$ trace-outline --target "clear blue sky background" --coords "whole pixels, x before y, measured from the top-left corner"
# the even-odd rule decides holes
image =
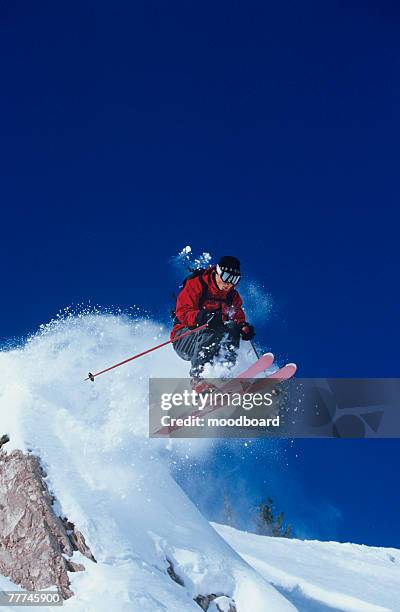
[[[165,320],[174,281],[168,266],[169,258],[187,243],[196,251],[237,254],[248,272],[272,293],[279,315],[258,328],[258,338],[277,353],[297,361],[303,376],[398,376],[398,308],[400,10],[397,2],[202,2],[18,2],[0,5],[2,75],[0,109],[2,120],[0,159],[1,201],[0,261],[2,282],[0,337],[3,342],[34,330],[67,304],[84,302],[126,307],[135,302]],[[268,487],[291,518],[312,535],[399,546],[398,441],[300,441],[281,449],[275,462],[263,451],[242,450],[228,459],[220,449],[210,463],[232,483],[244,482],[254,501]],[[336,519],[320,530],[314,518],[317,511],[322,525],[332,506]]]

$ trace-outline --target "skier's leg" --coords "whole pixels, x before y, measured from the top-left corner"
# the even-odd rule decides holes
[[[231,367],[235,365],[237,357],[237,352],[240,341],[240,331],[238,326],[234,322],[229,322],[219,329],[211,329],[207,328],[178,340],[173,343],[174,350],[183,359],[191,362],[190,376],[200,378],[206,364],[211,363],[222,347],[223,356]],[[185,327],[177,331],[177,335],[182,334],[190,329]]]
[[[190,361],[195,351],[196,341],[196,333],[187,336],[179,340],[176,340],[172,345],[175,351],[179,357],[187,361]],[[188,327],[184,327],[176,331],[176,338],[190,329]]]
[[[190,375],[195,378],[199,378],[206,364],[211,363],[214,357],[220,349],[220,343],[223,336],[223,330],[220,331],[208,329],[203,329],[196,333],[188,335],[180,340],[176,340],[173,344],[174,349],[178,356],[187,361],[191,361]],[[186,332],[189,328],[185,327],[178,330],[175,334],[178,336]]]
[[[213,360],[219,351],[221,346],[221,342],[224,335],[224,328],[222,327],[219,329],[205,329],[196,334],[196,341],[191,361],[192,366],[190,372],[191,377],[200,378],[206,364],[212,363]]]
[[[237,360],[238,350],[240,342],[240,328],[235,322],[231,321],[225,324],[224,328],[225,334],[222,339],[221,344],[221,355],[223,359],[227,362],[229,368],[233,368]]]

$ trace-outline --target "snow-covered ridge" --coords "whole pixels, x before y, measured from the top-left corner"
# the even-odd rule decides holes
[[[400,608],[400,550],[391,548],[379,548],[347,543],[309,541],[261,536],[236,530],[228,526],[214,524],[215,528],[224,538],[260,575],[273,584],[300,610],[315,612],[334,610],[344,612],[398,612]]]
[[[98,564],[75,552],[72,561],[84,564],[86,571],[69,575],[75,596],[64,603],[65,609],[80,612],[185,612],[202,610],[194,599],[199,596],[221,595],[220,604],[228,611],[230,601],[234,601],[237,612],[263,612],[347,610],[369,612],[400,609],[399,551],[325,543],[272,539],[239,532],[226,527],[209,525],[169,474],[167,449],[163,440],[148,439],[148,380],[150,376],[187,376],[187,365],[176,357],[170,346],[98,378],[95,383],[83,382],[89,370],[96,371],[166,339],[169,332],[155,323],[107,315],[88,315],[69,318],[45,327],[21,348],[0,352],[0,435],[7,432],[12,440],[5,447],[7,451],[18,448],[39,455],[47,474],[47,484],[57,501],[55,508],[60,515],[69,517],[84,536]],[[207,452],[209,441],[175,440],[174,444],[185,454]],[[7,579],[0,576],[0,589],[12,589],[16,587]],[[208,612],[219,612],[211,601]]]
[[[245,612],[250,594],[254,599],[252,612],[262,612],[266,609],[283,611],[295,609],[281,594],[243,561],[206,521],[171,477],[168,468],[164,441],[148,440],[148,376],[186,376],[187,365],[180,361],[169,347],[100,378],[95,383],[83,382],[88,370],[96,371],[165,339],[167,332],[154,323],[107,315],[70,317],[47,327],[20,348],[0,353],[0,408],[2,432],[10,435],[7,451],[17,448],[38,454],[46,471],[48,487],[57,499],[56,510],[73,521],[85,537],[96,559],[97,565],[76,552],[72,560],[84,564],[86,571],[70,575],[74,596],[64,604],[66,609],[88,612],[117,611],[142,612],[201,610],[194,598],[199,595],[219,594],[232,597],[236,602],[238,612]],[[183,585],[171,579],[171,567]],[[192,447],[192,452],[205,451],[205,446]],[[9,580],[3,579],[0,586],[10,588]],[[181,441],[185,452],[190,452],[190,446]]]

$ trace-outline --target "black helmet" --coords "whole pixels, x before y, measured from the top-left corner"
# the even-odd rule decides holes
[[[231,283],[236,285],[240,280],[241,276],[240,267],[240,261],[236,257],[232,256],[222,256],[219,261],[216,267],[216,271],[224,282]]]

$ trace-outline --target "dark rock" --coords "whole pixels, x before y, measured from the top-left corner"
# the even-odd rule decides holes
[[[211,595],[199,595],[193,600],[205,611],[207,611],[210,603],[213,600],[218,596],[214,594],[209,594]]]
[[[230,597],[223,595],[210,594],[208,595],[198,595],[194,600],[205,612],[209,610],[210,604],[213,603],[212,609],[218,612],[222,612],[226,610],[226,603],[229,602],[229,612],[238,612],[234,601]],[[225,607],[220,607],[220,605],[223,606]]]
[[[237,609],[235,603],[230,597],[224,596],[220,596],[216,598],[215,598],[212,603],[214,605],[210,606],[218,612],[225,612],[227,609],[225,604],[229,604],[228,612],[237,612]]]
[[[10,441],[9,435],[5,434],[0,437],[0,449],[1,449],[3,445]]]
[[[74,550],[81,552],[87,558],[96,563],[97,562],[90,549],[86,543],[85,539],[82,533],[75,527],[74,523],[71,522],[65,517],[61,519],[65,528],[66,532]]]
[[[173,564],[171,560],[167,558],[167,560],[166,558],[168,564],[167,571],[168,574],[171,578],[173,580],[178,584],[182,586],[184,586],[184,582],[182,578],[176,574]]]
[[[54,498],[49,492],[44,479],[45,473],[35,455],[27,455],[18,449],[8,454],[0,451],[0,572],[25,589],[32,590],[44,589],[54,585],[58,587],[64,599],[73,596],[67,571],[83,571],[85,566],[73,562],[63,556],[72,557],[74,550],[78,550],[88,558],[95,560],[82,535],[71,522],[73,529],[68,533],[64,522],[54,512],[52,505]]]

